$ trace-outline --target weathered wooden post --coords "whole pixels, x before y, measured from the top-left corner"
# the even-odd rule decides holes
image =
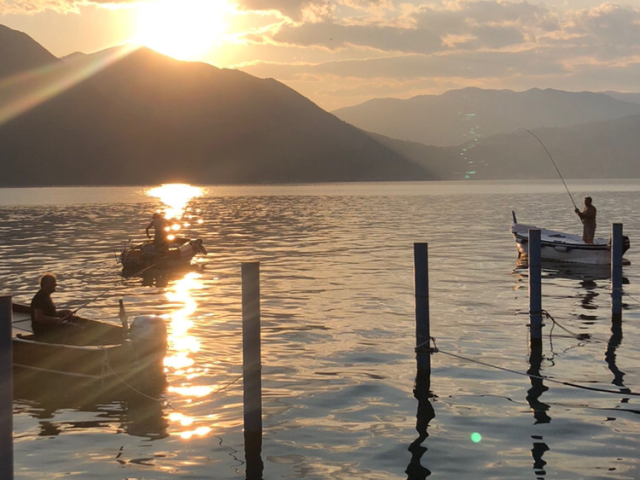
[[[542,313],[541,270],[541,229],[529,229],[528,250],[529,287],[530,309],[530,330],[531,342],[541,342],[542,338]]]
[[[243,346],[244,412],[244,430],[246,466],[246,480],[262,480],[263,464],[261,457],[262,435],[261,375],[260,305],[259,262],[242,263],[242,299],[243,321]]]
[[[612,242],[611,257],[612,299],[612,322],[620,322],[622,318],[622,277],[623,233],[623,225],[615,222],[612,226]]]
[[[428,244],[424,243],[414,243],[414,273],[415,295],[416,335],[416,351],[418,372],[424,371],[430,373],[430,328],[429,305],[428,261]]]
[[[417,422],[416,426],[419,436],[409,447],[412,457],[406,471],[408,480],[416,480],[425,478],[431,474],[429,470],[421,465],[421,458],[428,448],[422,446],[422,442],[428,437],[428,430],[429,423],[435,416],[435,412],[431,404],[430,379],[431,372],[430,357],[432,350],[430,346],[429,288],[428,277],[428,243],[414,243],[414,277],[415,299],[416,333],[416,345],[417,371],[414,388],[414,396],[418,401]]]
[[[13,414],[12,410],[13,404],[12,339],[12,296],[0,296],[0,469],[2,478],[8,480],[13,480]]]

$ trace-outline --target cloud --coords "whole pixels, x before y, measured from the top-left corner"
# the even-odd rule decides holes
[[[426,30],[416,30],[393,27],[362,26],[358,25],[349,26],[326,22],[324,23],[304,24],[300,26],[292,25],[283,25],[272,37],[273,41],[280,44],[308,47],[316,46],[333,50],[350,46],[358,46],[387,51],[416,52],[429,53],[443,49],[441,40],[438,35]]]
[[[301,21],[305,19],[308,21],[317,21],[317,19],[329,17],[333,11],[333,6],[329,0],[239,0],[238,4],[241,9],[255,11],[277,11],[283,15],[295,21]]]
[[[364,80],[377,78],[394,79],[407,81],[431,77],[465,78],[469,79],[527,75],[534,76],[554,74],[560,74],[566,71],[565,67],[552,56],[524,51],[507,53],[495,52],[462,52],[453,54],[428,56],[422,55],[411,55],[353,61],[328,62],[316,65],[300,64],[295,65],[283,64],[255,64],[241,68],[255,76],[273,76],[282,80],[294,79],[304,75],[329,76]]]
[[[460,1],[448,3],[444,6],[403,6],[386,12],[386,16],[380,16],[380,4],[376,2],[358,2],[359,7],[370,4],[375,14],[368,16],[336,18],[328,15],[320,21],[288,23],[280,26],[256,41],[267,41],[284,46],[313,47],[335,50],[353,47],[392,52],[415,53],[430,53],[458,49],[476,50],[481,49],[499,49],[518,46],[534,41],[539,35],[557,29],[557,18],[545,8],[531,5],[526,2],[508,3],[493,1],[469,2]]]
[[[578,38],[580,43],[594,47],[603,46],[627,47],[637,48],[640,43],[640,8],[607,3],[598,7],[573,13],[567,23],[567,32],[578,35],[571,38]]]
[[[78,13],[80,2],[60,0],[0,0],[0,12],[5,15],[13,14],[17,15],[22,14],[34,14],[48,10],[63,13]]]

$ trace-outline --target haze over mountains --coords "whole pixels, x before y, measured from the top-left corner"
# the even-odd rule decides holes
[[[272,79],[260,79],[236,70],[220,69],[204,63],[180,62],[143,48],[131,52],[118,48],[87,55],[78,53],[59,60],[25,34],[0,26],[0,186],[87,185],[131,185],[183,182],[198,184],[426,180],[452,179],[557,178],[540,144],[521,127],[535,131],[560,165],[566,178],[640,178],[640,168],[634,154],[640,150],[640,94],[572,92],[534,89],[524,92],[482,90],[471,88],[405,100],[377,100],[334,112],[339,118],[323,110],[283,84]]]
[[[533,89],[522,92],[506,90],[482,90],[475,87],[449,91],[441,95],[423,95],[406,100],[392,99],[375,99],[356,106],[340,109],[333,112],[336,116],[364,130],[395,138],[440,146],[455,146],[480,137],[484,138],[495,135],[512,132],[520,128],[562,128],[590,122],[611,120],[640,113],[640,104],[622,100],[626,96],[618,94],[619,100],[603,93],[581,92],[567,92],[549,89]]]

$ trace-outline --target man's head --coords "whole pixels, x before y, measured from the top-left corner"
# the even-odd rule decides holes
[[[584,203],[586,206],[590,206],[592,203],[592,198],[589,196],[585,197],[584,198]]]
[[[40,279],[40,285],[41,289],[48,293],[52,293],[55,292],[57,284],[57,280],[55,275],[51,273],[45,273]]]
[[[154,219],[162,217],[161,216],[161,214],[157,212],[154,212],[152,216]]]

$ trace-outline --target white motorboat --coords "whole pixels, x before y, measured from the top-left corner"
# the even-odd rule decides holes
[[[513,211],[513,224],[510,230],[515,239],[517,248],[520,256],[528,256],[529,240],[529,230],[538,228],[541,232],[541,260],[600,265],[606,265],[611,263],[611,241],[600,238],[595,238],[593,244],[586,244],[580,235],[570,234],[518,223]],[[628,236],[623,236],[623,254],[627,251],[630,245]]]

